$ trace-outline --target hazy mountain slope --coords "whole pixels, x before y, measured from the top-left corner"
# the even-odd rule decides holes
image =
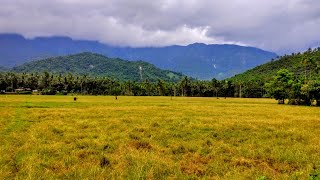
[[[59,74],[72,73],[80,75],[103,76],[107,77],[111,77],[120,80],[125,80],[140,81],[141,79],[140,72],[139,68],[142,67],[142,76],[143,80],[155,81],[161,79],[167,81],[176,81],[180,80],[184,76],[180,73],[176,73],[171,71],[166,70],[162,70],[158,68],[151,64],[141,61],[132,62],[116,58],[116,59],[109,58],[102,55],[90,53],[82,53],[73,55],[62,56],[35,61],[29,62],[19,66],[14,67],[11,71],[18,72],[40,72],[47,71],[53,73]]]
[[[7,71],[10,69],[2,66],[0,66],[0,72]]]
[[[19,35],[13,34],[0,34],[0,65],[5,66],[10,66],[19,65],[33,59],[40,59],[55,56],[73,54],[87,51],[102,54],[111,57],[117,57],[130,60],[142,60],[153,64],[160,68],[167,69],[183,73],[190,76],[201,79],[210,79],[214,77],[220,79],[226,78],[266,62],[272,58],[276,57],[276,54],[252,47],[248,47],[233,45],[207,45],[198,43],[185,46],[178,46],[139,48],[128,48],[116,47],[105,45],[95,41],[81,41],[75,40],[65,37],[54,37],[44,38],[26,39]]]
[[[207,45],[198,43],[185,46],[174,46],[159,48],[138,48],[125,50],[121,53],[123,58],[131,60],[138,59],[145,59],[159,67],[181,72],[199,79],[210,79],[214,77],[220,79],[222,79],[242,72],[248,69],[264,63],[277,56],[276,54],[264,51],[256,48],[233,45]]]

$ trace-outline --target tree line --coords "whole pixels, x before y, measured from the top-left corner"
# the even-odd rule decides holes
[[[251,98],[272,97],[278,100],[280,104],[284,103],[286,99],[289,99],[289,104],[304,105],[310,105],[314,101],[320,102],[320,76],[305,76],[296,76],[285,69],[281,69],[274,78],[270,82],[256,81],[216,80],[204,81],[196,80],[186,77],[176,83],[160,80],[153,82],[146,80],[142,82],[128,81],[120,81],[105,77],[76,76],[70,73],[65,75],[61,74],[57,75],[46,72],[42,73],[16,73],[10,72],[0,73],[0,90],[4,93],[10,93],[14,92],[22,94],[27,93],[32,93],[29,91],[20,91],[16,92],[17,89],[22,89],[37,90],[40,94],[47,95],[51,95],[60,94],[65,95],[69,93],[87,95],[107,95],[148,96],[178,96],[201,97],[244,97]]]
[[[320,106],[320,48],[314,49],[310,49],[304,53],[293,54],[290,56],[286,55],[273,62],[271,62],[239,75],[225,80],[219,80],[215,79],[203,81],[204,80],[197,80],[187,77],[182,78],[179,82],[170,82],[159,79],[155,81],[151,81],[147,79],[140,81],[125,81],[117,80],[112,78],[86,75],[76,75],[71,73],[63,74],[53,74],[48,72],[38,73],[27,73],[5,72],[0,72],[0,89],[2,93],[14,92],[18,89],[22,89],[27,88],[29,91],[20,91],[17,93],[30,93],[31,90],[36,90],[40,93],[45,95],[64,94],[70,93],[88,95],[107,95],[148,96],[179,96],[202,97],[239,97],[254,98],[271,97],[278,100],[279,104],[283,104],[287,101],[289,104],[300,105],[310,105],[313,103]],[[283,68],[273,74],[274,67],[289,67]]]
[[[227,97],[233,97],[235,92],[234,84],[230,81],[221,81],[214,79],[211,81],[206,81],[194,80],[188,77],[184,77],[181,81],[175,83],[173,82],[167,82],[160,79],[154,82],[146,80],[141,82],[131,81],[121,81],[106,77],[94,77],[85,75],[79,76],[70,73],[66,74],[60,74],[58,75],[47,72],[39,73],[25,73],[3,72],[0,75],[0,90],[3,92],[10,93],[14,92],[18,89],[25,89],[36,90],[40,93],[45,95],[64,94],[70,93],[88,95],[117,95],[140,96],[183,96],[206,97],[220,96]],[[19,93],[28,93],[26,90]]]

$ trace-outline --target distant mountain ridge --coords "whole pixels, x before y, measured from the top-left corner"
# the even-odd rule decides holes
[[[116,57],[133,61],[142,60],[155,65],[160,68],[184,73],[195,78],[206,79],[216,78],[221,79],[240,73],[246,70],[267,62],[278,55],[274,53],[262,50],[257,48],[234,45],[209,45],[197,43],[186,46],[178,46],[178,45],[163,47],[132,48],[128,47],[116,47],[103,44],[96,41],[73,40],[67,37],[41,37],[33,39],[26,39],[22,36],[15,34],[0,34],[0,65],[10,67],[21,64],[34,59],[41,59],[55,56],[66,55],[84,52],[92,52],[105,55],[109,57]]]
[[[147,80],[153,82],[157,81],[159,79],[164,80],[168,82],[176,82],[180,80],[185,76],[183,74],[167,70],[162,70],[149,63],[141,61],[135,61],[135,62],[123,60],[118,58],[109,58],[98,54],[86,52],[85,53],[73,54],[75,55],[60,56],[41,60],[33,61],[29,62],[19,66],[13,67],[10,71],[22,73],[26,72],[33,73],[40,73],[45,71],[56,74],[64,74],[71,73],[75,75],[87,75],[93,77],[108,77],[119,80],[124,81],[143,81]]]

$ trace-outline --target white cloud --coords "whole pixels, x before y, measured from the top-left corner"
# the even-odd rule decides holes
[[[295,51],[304,49],[320,41],[320,35],[317,31],[320,27],[320,1],[316,0],[192,0],[160,0],[156,1],[142,0],[54,0],[50,1],[36,0],[1,0],[0,13],[0,32],[13,32],[22,34],[28,37],[58,35],[63,35],[78,39],[85,39],[98,40],[104,43],[123,46],[160,46],[176,44],[188,44],[196,42],[211,43],[230,43],[245,44],[279,52]]]

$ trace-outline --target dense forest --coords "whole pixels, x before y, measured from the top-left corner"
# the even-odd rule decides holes
[[[219,80],[213,79],[209,81],[202,81],[193,79],[185,76],[178,81],[169,81],[158,78],[157,80],[146,78],[138,80],[121,80],[111,77],[84,75],[73,73],[63,73],[35,72],[27,73],[22,71],[22,73],[12,72],[4,72],[0,73],[0,89],[3,92],[30,93],[30,90],[36,90],[42,94],[65,94],[69,93],[99,95],[122,95],[145,96],[182,96],[205,97],[248,97],[252,98],[271,97],[277,99],[281,105],[288,99],[288,104],[303,105],[307,105],[316,104],[320,107],[320,49],[310,49],[306,52],[283,56],[266,64],[259,66],[244,73],[225,80]],[[25,91],[27,87],[28,91]]]

